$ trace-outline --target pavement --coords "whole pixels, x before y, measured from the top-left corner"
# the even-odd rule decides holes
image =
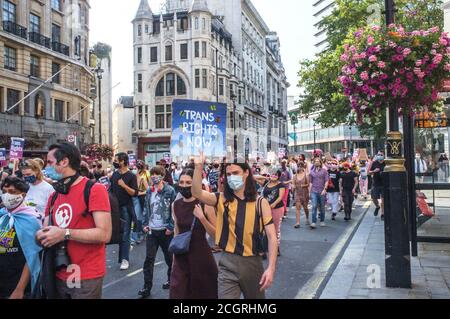
[[[305,215],[301,215],[301,229],[295,229],[295,209],[291,208],[287,219],[283,221],[281,233],[282,239],[280,248],[282,256],[278,258],[274,284],[266,293],[267,299],[286,299],[307,298],[319,294],[331,274],[330,270],[337,265],[338,260],[370,205],[369,201],[356,201],[352,221],[348,222],[343,221],[344,213],[339,214],[336,221],[331,221],[331,213],[327,209],[326,218],[326,227],[319,227],[315,230],[311,230],[305,223]],[[107,274],[104,282],[103,299],[134,299],[139,298],[137,292],[143,287],[143,277],[142,268],[145,257],[145,242],[134,246],[130,254],[130,268],[126,271],[120,271],[118,261],[118,245],[107,246]],[[158,251],[154,273],[154,285],[150,299],[168,299],[170,291],[162,289],[162,285],[167,279],[167,267],[164,261],[162,252]]]
[[[384,223],[373,215],[374,206],[369,211],[365,216],[335,269],[332,273],[325,287],[320,295],[320,299],[450,299],[450,245],[444,244],[419,243],[418,257],[411,257],[412,289],[386,288],[385,267]]]

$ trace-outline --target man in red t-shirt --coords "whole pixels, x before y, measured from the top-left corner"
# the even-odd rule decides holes
[[[69,260],[62,264],[56,275],[56,283],[57,297],[61,299],[101,299],[103,280],[106,272],[106,253],[105,244],[110,241],[112,229],[109,198],[105,186],[96,183],[91,190],[89,200],[89,212],[84,201],[84,192],[88,179],[79,175],[81,156],[79,151],[73,144],[64,143],[50,146],[47,158],[46,175],[57,182],[53,185],[58,196],[51,210],[53,194],[49,200],[46,211],[46,217],[43,229],[36,234],[37,239],[45,248],[55,246],[61,251],[65,245]],[[52,226],[48,226],[50,209],[52,216]]]

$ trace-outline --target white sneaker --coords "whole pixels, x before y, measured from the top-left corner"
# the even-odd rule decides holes
[[[325,222],[321,222],[320,225],[321,227],[325,227],[326,226]]]
[[[120,265],[120,270],[125,270],[129,269],[129,262],[126,260],[122,260],[121,267]]]
[[[312,228],[310,229],[315,229],[316,228],[316,224],[315,223],[311,223],[310,227]]]

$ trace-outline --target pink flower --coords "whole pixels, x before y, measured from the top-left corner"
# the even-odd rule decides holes
[[[375,25],[370,28],[374,31],[378,31],[382,28],[380,26],[376,25]]]
[[[355,75],[357,72],[356,68],[351,68],[350,73],[351,71],[351,74]]]
[[[378,63],[378,67],[382,69],[384,69],[386,66],[385,62],[381,61]]]
[[[441,54],[437,54],[433,59],[433,63],[437,65],[441,63],[443,58],[443,55]]]
[[[369,36],[367,40],[367,44],[370,45],[372,45],[373,44],[375,40],[373,36]]]
[[[403,51],[403,56],[406,57],[412,52],[412,50],[408,48],[405,48]]]
[[[376,56],[375,55],[371,55],[369,58],[369,62],[377,62],[378,60]]]
[[[421,60],[417,60],[416,62],[416,66],[418,67],[422,66],[423,62]]]
[[[347,54],[343,54],[341,57],[341,61],[345,62],[348,61],[349,57]]]
[[[362,80],[367,81],[369,78],[369,76],[367,72],[365,71],[363,72],[362,72],[360,76]]]
[[[440,31],[439,27],[433,27],[432,29],[431,27],[428,31],[432,33],[436,33]]]
[[[446,63],[444,67],[444,70],[449,71],[450,71],[450,64],[448,63]]]

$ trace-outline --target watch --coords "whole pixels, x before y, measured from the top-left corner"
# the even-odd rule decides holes
[[[71,234],[70,229],[66,229],[65,232],[64,240],[70,240],[71,236]]]

